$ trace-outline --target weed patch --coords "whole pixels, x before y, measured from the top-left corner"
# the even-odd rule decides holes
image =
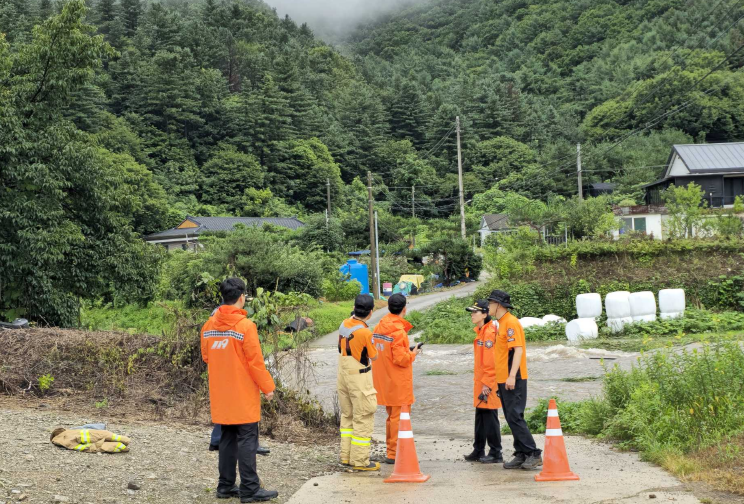
[[[452,371],[446,370],[430,370],[425,373],[425,376],[453,376],[459,374],[457,373]]]

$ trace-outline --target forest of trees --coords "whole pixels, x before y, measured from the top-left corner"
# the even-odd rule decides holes
[[[135,286],[131,297],[146,296],[138,288],[158,261],[138,238],[178,223],[186,215],[300,216],[314,223],[325,208],[326,184],[330,181],[333,203],[331,233],[338,247],[367,247],[366,174],[370,170],[381,215],[381,242],[398,241],[430,219],[446,219],[458,211],[454,117],[461,116],[466,196],[470,215],[503,210],[503,194],[544,200],[575,195],[575,144],[584,144],[584,182],[611,181],[618,184],[616,200],[640,200],[643,184],[656,179],[673,143],[735,141],[744,137],[744,5],[738,0],[699,2],[680,0],[429,0],[361,26],[338,48],[317,39],[309,27],[281,17],[259,0],[0,0],[0,243],[0,312],[30,297],[42,316],[48,303],[74,305],[79,298],[95,295],[123,282]],[[445,226],[429,220],[431,230]]]

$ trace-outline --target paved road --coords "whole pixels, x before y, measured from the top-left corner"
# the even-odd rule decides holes
[[[460,298],[472,295],[475,291],[487,278],[486,273],[481,273],[481,280],[459,287],[421,296],[415,296],[410,299],[407,307],[409,311],[423,311],[442,301],[453,297]],[[336,347],[338,343],[338,330],[320,338],[311,343],[310,347]],[[369,321],[369,325],[373,325],[380,321],[389,312],[386,308],[375,311]]]
[[[579,437],[568,437],[566,443],[572,469],[582,478],[577,482],[553,483],[534,483],[533,473],[522,471],[506,471],[499,465],[486,466],[464,462],[461,456],[471,450],[473,422],[472,393],[472,349],[470,345],[430,345],[414,364],[414,388],[417,401],[412,413],[417,450],[422,470],[433,477],[425,484],[386,485],[381,480],[392,472],[392,467],[384,466],[381,473],[352,474],[340,473],[311,479],[290,499],[289,504],[308,504],[349,503],[361,500],[369,504],[415,503],[448,504],[460,501],[470,503],[494,501],[528,503],[563,502],[570,503],[641,503],[653,498],[685,504],[694,504],[700,501],[675,478],[658,467],[639,461],[637,454],[616,452],[610,446]],[[600,392],[604,364],[617,365],[627,369],[636,360],[637,354],[584,349],[551,343],[528,345],[530,380],[529,407],[538,399],[558,396],[575,400],[584,399]],[[319,339],[308,355],[314,363],[315,382],[311,385],[315,395],[326,408],[334,408],[337,332]],[[408,310],[424,310],[447,298],[469,296],[479,286],[477,282],[461,288],[411,299]],[[378,408],[373,438],[376,442],[375,453],[381,455],[385,437],[385,417],[383,408]],[[505,456],[511,456],[512,437],[503,436]],[[379,321],[388,311],[381,310],[373,315],[371,326]],[[537,446],[544,446],[544,437],[536,436]]]

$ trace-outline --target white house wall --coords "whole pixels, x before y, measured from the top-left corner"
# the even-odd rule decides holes
[[[622,218],[630,218],[635,219],[642,218],[646,218],[646,234],[648,235],[653,234],[654,239],[663,239],[664,235],[663,231],[664,225],[664,221],[667,217],[666,215],[658,214],[634,214],[632,215],[623,215]],[[620,234],[619,230],[613,230],[613,238],[618,238]],[[634,227],[635,229],[635,222]]]
[[[676,154],[675,154],[667,177],[672,176],[685,176],[690,175],[690,171],[680,157]]]

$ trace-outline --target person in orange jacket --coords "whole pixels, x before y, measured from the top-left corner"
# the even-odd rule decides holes
[[[514,441],[514,458],[504,464],[504,469],[518,469],[533,470],[542,465],[542,450],[538,449],[524,417],[527,399],[527,386],[528,378],[525,335],[520,321],[508,310],[512,308],[510,294],[501,290],[493,290],[489,296],[490,314],[493,318],[497,328],[497,337],[495,346],[496,364],[496,378],[500,398],[503,403],[503,413],[512,433]]]
[[[256,452],[258,444],[258,425],[261,415],[261,391],[269,401],[273,398],[275,384],[265,365],[258,337],[256,325],[248,319],[244,308],[246,285],[240,278],[229,278],[219,286],[224,303],[204,325],[201,334],[201,346],[202,358],[208,366],[210,400],[212,423],[223,425],[219,448],[219,481],[217,491],[217,498],[240,497],[241,502],[261,502],[276,498],[279,493],[261,488],[256,469]],[[241,484],[236,488],[236,463],[239,467]]]
[[[401,407],[414,404],[412,364],[421,350],[418,344],[412,351],[409,345],[408,332],[414,327],[405,319],[407,299],[401,294],[393,294],[388,301],[388,314],[376,325],[374,333],[374,342],[380,357],[372,363],[374,387],[377,391],[377,404],[386,407],[387,414],[386,431],[387,457],[384,462],[388,464],[395,464]]]
[[[482,463],[502,463],[503,459],[498,413],[501,403],[497,393],[497,379],[495,346],[497,337],[496,330],[489,315],[489,300],[481,299],[465,309],[470,312],[476,335],[474,342],[474,378],[473,399],[476,410],[475,415],[475,425],[474,448],[473,452],[465,456],[466,461],[478,461]],[[489,447],[489,454],[485,455],[485,446],[487,442]]]

